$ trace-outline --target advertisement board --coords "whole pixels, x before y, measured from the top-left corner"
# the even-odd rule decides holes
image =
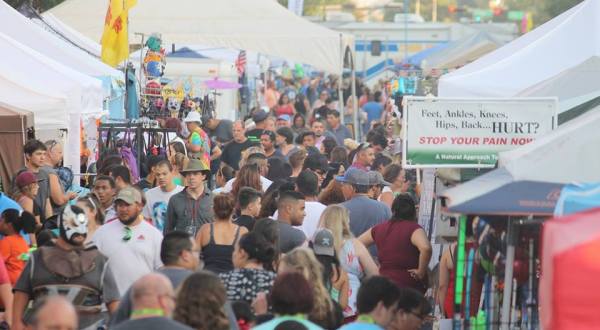
[[[403,164],[406,168],[441,168],[445,167],[472,168],[494,167],[498,158],[498,152],[512,149],[531,142],[536,138],[553,130],[556,126],[558,102],[556,98],[463,99],[453,98],[407,97],[404,113]]]

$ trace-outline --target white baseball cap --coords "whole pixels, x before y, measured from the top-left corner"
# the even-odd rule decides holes
[[[197,122],[201,124],[202,124],[202,121],[200,113],[196,111],[190,111],[184,120],[185,123],[193,122]]]

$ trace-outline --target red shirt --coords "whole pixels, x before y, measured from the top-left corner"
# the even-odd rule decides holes
[[[427,288],[426,284],[420,281],[415,279],[409,274],[408,269],[418,269],[420,251],[412,244],[411,237],[415,230],[422,228],[418,223],[411,221],[388,221],[377,225],[371,229],[371,233],[377,248],[377,254],[380,264],[380,274],[390,279],[401,288],[412,288],[424,293]]]

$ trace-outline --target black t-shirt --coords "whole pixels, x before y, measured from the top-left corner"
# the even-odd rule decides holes
[[[246,137],[251,141],[254,143],[259,144],[261,136],[264,130],[265,129],[256,128],[246,132]]]
[[[221,143],[225,143],[229,142],[233,140],[233,135],[232,128],[233,122],[229,120],[226,119],[222,119],[214,130],[215,131],[211,131],[210,135],[215,137],[217,141]]]
[[[248,229],[248,231],[252,231],[255,223],[255,218],[247,215],[241,215],[235,220],[235,224],[242,226]]]
[[[231,141],[230,143],[226,145],[222,152],[221,161],[232,167],[235,171],[239,170],[239,164],[241,157],[241,152],[252,146],[257,145],[248,138],[245,142],[239,143],[235,141]]]

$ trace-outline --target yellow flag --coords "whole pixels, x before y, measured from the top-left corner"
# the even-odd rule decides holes
[[[106,14],[103,34],[101,42],[102,46],[102,50],[101,57],[102,61],[111,66],[115,67],[121,62],[128,58],[129,54],[128,31],[127,25],[128,23],[128,10],[136,4],[138,0],[110,0],[108,9]]]

